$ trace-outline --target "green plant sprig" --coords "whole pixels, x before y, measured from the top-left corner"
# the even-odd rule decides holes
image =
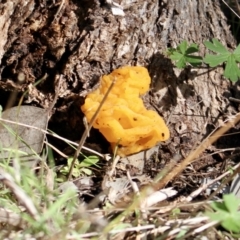
[[[202,62],[202,57],[193,55],[191,54],[198,52],[199,50],[198,45],[194,43],[188,46],[188,44],[186,40],[184,40],[178,45],[176,49],[172,48],[168,49],[168,54],[171,60],[176,61],[176,66],[181,69],[184,68],[189,64],[193,66],[199,66]]]
[[[240,79],[240,71],[238,65],[240,61],[240,43],[237,47],[232,53],[225,48],[217,39],[212,39],[212,42],[208,41],[205,41],[204,44],[208,49],[218,54],[213,55],[211,54],[206,54],[205,58],[203,59],[205,63],[209,64],[210,67],[215,67],[223,63],[227,64],[225,65],[224,76],[234,82],[238,80],[239,77]]]
[[[212,202],[211,206],[215,212],[206,212],[206,215],[210,217],[210,219],[214,221],[218,221],[222,227],[229,231],[236,233],[240,233],[240,213],[238,209],[240,203],[240,199],[239,199],[233,194],[227,194],[223,196],[223,202]]]
[[[237,63],[240,63],[240,43],[237,47],[233,52],[228,51],[217,39],[212,39],[212,41],[205,41],[204,44],[206,48],[216,54],[207,54],[203,59],[201,56],[191,55],[199,51],[199,47],[197,44],[193,43],[188,46],[187,40],[182,41],[176,48],[170,48],[167,53],[171,60],[175,62],[177,68],[181,69],[186,67],[187,65],[191,65],[195,67],[201,66],[202,62],[207,64],[211,67],[216,67],[222,64],[225,64],[224,72],[224,76],[233,82],[236,82],[240,77],[240,70]]]

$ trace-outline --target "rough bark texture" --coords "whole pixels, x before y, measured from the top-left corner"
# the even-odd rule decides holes
[[[201,139],[208,129],[208,125],[216,126],[221,118],[234,112],[234,108],[230,106],[227,97],[231,96],[229,81],[224,79],[220,68],[210,71],[206,68],[200,69],[194,69],[188,68],[183,71],[175,69],[171,61],[164,56],[167,47],[175,47],[183,40],[200,44],[202,54],[204,52],[203,41],[215,37],[230,49],[235,47],[235,43],[217,0],[167,0],[140,0],[136,1],[122,0],[118,2],[124,8],[125,16],[114,16],[109,8],[103,1],[95,0],[70,0],[52,1],[42,0],[38,1],[30,0],[6,1],[0,0],[0,28],[1,32],[0,47],[0,88],[9,91],[16,90],[22,92],[29,89],[28,102],[36,103],[46,108],[52,100],[56,81],[62,73],[59,93],[58,110],[63,111],[61,107],[65,105],[69,106],[72,101],[80,96],[85,96],[97,83],[100,76],[109,72],[118,67],[125,65],[143,65],[148,67],[152,80],[152,86],[149,95],[145,97],[146,103],[157,110],[167,120],[171,130],[171,137],[165,150],[171,157],[176,151],[183,154]],[[43,81],[36,88],[32,85],[42,77]],[[24,83],[20,81],[23,77]]]

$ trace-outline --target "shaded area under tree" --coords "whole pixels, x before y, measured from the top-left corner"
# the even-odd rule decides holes
[[[25,103],[48,108],[53,100],[57,83],[61,79],[58,92],[58,100],[50,124],[52,128],[67,137],[75,140],[79,139],[84,128],[80,108],[86,94],[96,87],[100,76],[109,73],[114,69],[126,65],[142,65],[147,67],[152,79],[151,91],[144,99],[147,107],[154,109],[167,120],[171,133],[171,139],[160,148],[159,157],[165,160],[172,158],[178,153],[182,159],[187,155],[194,145],[199,143],[206,135],[228,117],[235,113],[239,109],[228,101],[229,96],[237,97],[239,93],[238,86],[232,87],[230,82],[222,77],[222,68],[210,70],[206,68],[193,69],[189,67],[181,71],[175,68],[169,59],[163,55],[168,47],[175,47],[183,40],[200,44],[200,52],[204,55],[203,41],[208,40],[214,37],[218,39],[230,49],[234,49],[236,43],[229,29],[225,16],[221,10],[219,1],[205,0],[181,1],[176,0],[162,1],[153,0],[132,2],[126,0],[118,1],[124,10],[125,16],[114,16],[109,7],[104,1],[92,0],[39,1],[29,0],[17,0],[13,2],[1,1],[0,27],[2,36],[0,42],[0,74],[1,104],[6,104],[7,97],[6,93],[17,92],[19,97],[28,89]],[[97,143],[101,137],[98,133],[90,141]],[[42,80],[37,86],[33,86],[38,80]],[[18,101],[13,101],[14,106]]]

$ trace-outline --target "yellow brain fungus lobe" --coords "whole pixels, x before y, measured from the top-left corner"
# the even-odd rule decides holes
[[[117,153],[121,156],[126,156],[155,146],[158,142],[167,140],[169,137],[169,130],[164,121],[155,111],[149,110],[146,109],[140,96],[148,91],[151,79],[146,68],[138,66],[133,67],[127,66],[114,70],[111,74],[103,76],[101,79],[99,88],[88,95],[85,100],[85,104],[81,108],[89,123],[90,121],[111,84],[114,79],[115,83],[101,109],[93,125],[94,128],[98,129],[111,144],[113,151],[117,144],[119,147]]]

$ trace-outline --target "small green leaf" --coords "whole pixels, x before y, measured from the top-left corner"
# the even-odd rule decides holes
[[[208,41],[203,42],[208,49],[217,53],[216,55],[207,54],[204,59],[204,62],[210,65],[210,67],[215,67],[222,63],[226,62],[225,70],[224,72],[224,76],[234,82],[238,80],[240,77],[240,71],[238,67],[237,63],[240,62],[240,45],[235,49],[233,53],[229,52],[218,40],[214,39],[213,38],[212,43]]]
[[[209,219],[220,222],[221,226],[225,228],[226,230],[231,231],[236,233],[240,233],[240,213],[238,210],[238,208],[240,201],[234,194],[223,195],[223,202],[215,202],[211,204],[212,208],[217,212],[209,212],[205,213],[211,218]]]
[[[170,59],[174,60],[178,61],[177,60],[181,59],[183,55],[181,53],[177,52],[173,52],[173,53],[170,57]]]
[[[177,48],[182,54],[186,54],[185,53],[187,49],[187,41],[186,40],[182,41],[178,46]]]
[[[226,208],[225,204],[224,204],[221,202],[213,202],[211,205],[214,210],[216,211],[227,212],[227,208]]]
[[[230,55],[226,64],[225,70],[224,72],[224,76],[234,82],[237,81],[240,76],[240,71],[236,62],[235,56],[233,55],[234,54]]]
[[[233,53],[234,53],[235,56],[238,55],[240,56],[240,44],[239,44],[236,49],[235,49]]]
[[[75,168],[73,168],[72,172],[72,176],[76,177],[76,178],[80,176],[81,171],[79,169]]]
[[[181,69],[185,67],[186,67],[186,62],[184,57],[182,57],[176,62],[176,66]]]
[[[68,174],[69,168],[70,167],[66,166],[60,169],[60,173],[66,174],[67,172]]]
[[[72,160],[73,162],[73,157],[69,157],[67,160],[67,166],[71,166]]]
[[[193,43],[194,44],[191,44],[188,48],[188,50],[187,48],[185,53],[187,54],[191,54],[199,51],[198,45]]]
[[[78,166],[79,168],[84,167],[90,167],[94,165],[94,166],[99,167],[95,164],[99,161],[99,158],[96,156],[88,156],[90,157],[86,157],[81,163],[80,162]]]
[[[202,60],[206,63],[209,64],[210,67],[215,67],[221,64],[226,61],[227,61],[227,60],[229,56],[229,54],[225,55],[214,55],[206,54],[205,58]]]
[[[202,58],[199,56],[189,56],[191,57],[187,56],[185,58],[187,62],[188,62],[192,65],[198,64],[196,65],[198,65],[202,63]]]
[[[88,168],[81,168],[81,171],[85,173],[87,175],[91,175],[92,174],[92,170]]]
[[[223,196],[223,199],[226,207],[230,213],[234,213],[235,214],[238,210],[238,205],[240,204],[240,200],[237,198],[236,197],[234,194],[227,194]]]
[[[232,231],[236,233],[240,233],[240,216],[239,216],[234,215],[230,216],[221,223],[222,226],[226,229],[230,231]]]
[[[198,52],[198,45],[193,43],[188,47],[187,41],[184,40],[184,41],[179,44],[176,49],[171,48],[169,49],[168,50],[168,54],[171,60],[175,61],[176,67],[180,68],[181,69],[185,67],[186,67],[187,63],[192,64],[190,65],[196,66],[200,65],[202,63],[202,59],[200,56],[190,55],[193,53]]]
[[[206,215],[210,217],[209,218],[213,221],[216,221],[221,222],[225,220],[223,219],[226,219],[228,215],[226,212],[218,210],[220,211],[216,212],[206,212]]]
[[[227,49],[216,39],[212,39],[212,41],[213,43],[209,42],[211,41],[205,41],[204,44],[208,49],[214,52],[222,54],[226,54],[229,53]]]
[[[176,208],[172,210],[172,215],[175,216],[179,215],[181,213],[181,209],[180,208]]]

